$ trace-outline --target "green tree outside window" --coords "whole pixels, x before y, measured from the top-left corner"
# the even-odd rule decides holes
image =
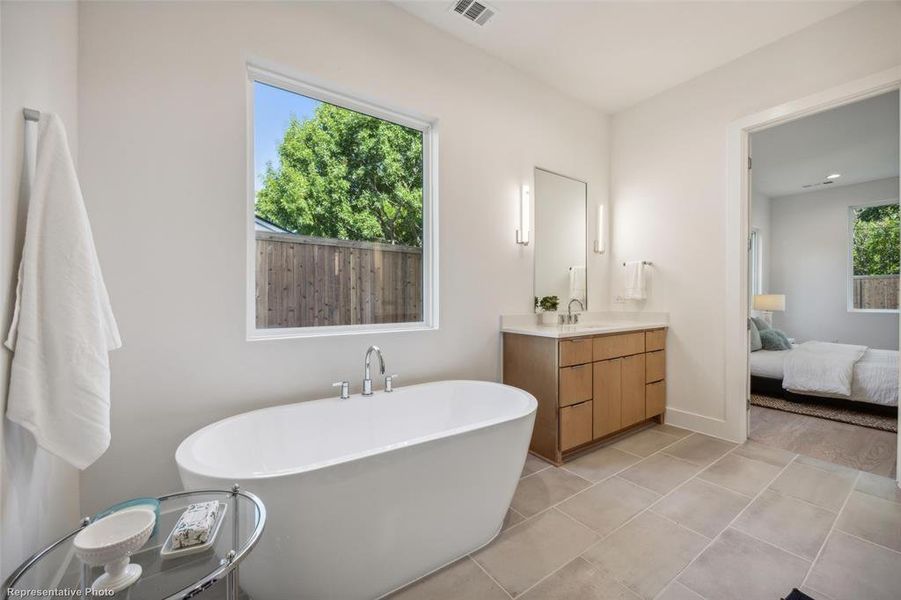
[[[316,108],[313,117],[303,121],[292,118],[278,150],[279,165],[268,164],[256,200],[256,215],[297,234],[357,241],[368,241],[421,247],[423,234],[422,195],[423,169],[422,132],[334,105],[323,103]]]
[[[899,204],[885,205],[854,209],[853,238],[852,252],[853,272],[854,276],[890,275],[899,274],[899,264],[901,264],[901,227],[899,227]]]

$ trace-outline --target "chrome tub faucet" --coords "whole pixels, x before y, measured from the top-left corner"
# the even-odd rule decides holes
[[[364,370],[364,378],[362,396],[369,396],[373,394],[370,367],[372,355],[374,352],[378,356],[381,376],[385,374],[385,363],[380,348],[377,346],[370,346],[366,352]]]

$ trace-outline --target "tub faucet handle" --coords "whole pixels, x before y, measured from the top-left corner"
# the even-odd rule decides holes
[[[398,376],[397,374],[393,374],[385,377],[385,392],[394,392],[393,382]]]
[[[349,381],[340,381],[332,384],[332,387],[340,387],[341,390],[340,399],[349,399]]]

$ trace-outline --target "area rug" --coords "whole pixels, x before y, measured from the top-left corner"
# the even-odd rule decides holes
[[[752,405],[793,413],[811,416],[885,431],[898,432],[898,421],[896,417],[878,415],[812,402],[795,402],[783,399],[755,394],[752,394],[750,401]]]
[[[782,600],[814,600],[814,599],[795,588],[788,596]]]

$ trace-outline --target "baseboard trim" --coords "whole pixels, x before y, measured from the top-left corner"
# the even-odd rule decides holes
[[[735,443],[743,443],[745,439],[738,439],[739,435],[734,432],[727,421],[667,406],[665,423],[675,426]]]

